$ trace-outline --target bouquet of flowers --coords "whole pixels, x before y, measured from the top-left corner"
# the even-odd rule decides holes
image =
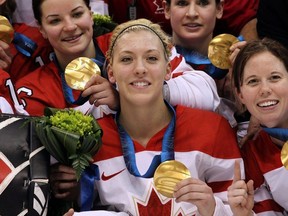
[[[35,130],[37,135],[49,153],[58,161],[66,165],[71,166],[75,169],[78,182],[84,169],[89,166],[89,165],[92,160],[92,156],[97,153],[102,143],[101,139],[102,135],[102,130],[92,115],[85,115],[81,112],[73,109],[65,109],[45,108],[43,117],[32,118],[35,123]]]
[[[118,24],[114,22],[110,16],[109,15],[105,15],[94,13],[93,16],[93,23],[94,21],[93,30],[93,34],[95,37],[100,36],[107,33],[112,32],[114,29]]]

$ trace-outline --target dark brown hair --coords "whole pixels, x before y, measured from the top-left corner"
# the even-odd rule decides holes
[[[256,40],[248,42],[245,47],[241,49],[237,56],[233,65],[232,78],[233,85],[238,93],[240,92],[240,89],[243,84],[243,77],[244,69],[249,59],[253,56],[259,53],[267,51],[269,52],[281,61],[284,65],[287,71],[288,71],[288,51],[283,45],[276,41],[271,39],[265,38],[261,40]]]
[[[14,12],[16,8],[16,4],[15,0],[7,0],[1,5],[0,6],[0,15],[4,16],[8,19],[11,19]]]
[[[42,3],[46,0],[32,0],[32,6],[35,19],[37,20],[40,25],[41,25],[42,21],[41,19],[42,17],[42,12],[41,7]],[[85,4],[86,4],[89,9],[90,9],[89,2],[90,4],[90,0],[83,0]],[[58,0],[60,1],[62,0]]]

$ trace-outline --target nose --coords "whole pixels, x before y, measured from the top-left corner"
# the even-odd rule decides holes
[[[262,97],[266,97],[270,95],[272,91],[270,86],[268,86],[270,85],[266,83],[262,83],[260,89],[260,94]]]
[[[190,15],[190,17],[195,16],[199,15],[198,14],[197,7],[195,3],[190,3],[187,9],[187,11],[185,15],[189,17]]]
[[[74,21],[70,18],[66,18],[64,21],[64,28],[62,28],[66,31],[72,31],[76,29],[77,27],[77,26]]]
[[[142,59],[138,59],[137,61],[136,59],[135,72],[137,75],[142,75],[146,74],[147,70],[145,66],[145,64]]]

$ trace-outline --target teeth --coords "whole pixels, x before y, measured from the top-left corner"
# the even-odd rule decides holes
[[[273,105],[274,105],[278,102],[274,101],[269,101],[259,104],[260,107],[267,107]]]
[[[66,38],[65,41],[68,41],[73,40],[77,38],[77,36],[73,36],[75,37]]]
[[[148,86],[148,83],[146,82],[137,82],[133,83],[133,85],[141,87],[144,86]]]

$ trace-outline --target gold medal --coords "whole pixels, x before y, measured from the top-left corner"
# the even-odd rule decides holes
[[[209,44],[208,51],[208,57],[212,64],[217,67],[221,69],[228,69],[232,66],[229,57],[231,53],[232,52],[228,49],[232,46],[231,45],[239,41],[238,38],[230,34],[221,34],[213,38]]]
[[[11,43],[14,37],[14,30],[8,19],[5,17],[0,15],[0,40],[1,40],[9,44]]]
[[[101,71],[99,67],[94,61],[89,58],[85,57],[80,57],[76,59],[75,59],[69,63],[66,67],[65,72],[65,79],[68,85],[73,89],[80,90],[84,90],[84,88],[86,84],[93,75],[96,74],[101,75]]]
[[[163,195],[169,198],[173,198],[174,186],[175,188],[176,184],[182,180],[191,177],[190,172],[186,166],[180,162],[174,160],[170,160],[164,162],[159,165],[154,174],[154,183],[157,191]]]
[[[281,160],[283,165],[287,170],[288,168],[288,141],[286,141],[283,146],[281,152]]]

